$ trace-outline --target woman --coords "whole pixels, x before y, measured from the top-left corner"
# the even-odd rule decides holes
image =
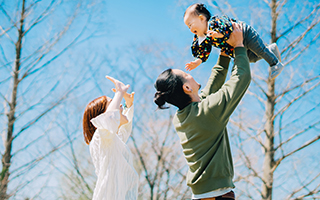
[[[121,82],[111,77],[107,76],[105,77],[114,83],[116,89],[112,89],[115,93],[114,98],[112,99],[106,96],[102,96],[90,102],[86,107],[83,118],[83,132],[86,144],[89,144],[90,152],[95,168],[95,172],[98,178],[96,184],[93,196],[93,200],[110,200],[114,199],[121,200],[136,200],[138,192],[138,176],[133,166],[133,159],[130,150],[126,144],[125,144],[129,137],[132,129],[133,107],[134,93],[128,94],[127,91],[130,85],[125,85]],[[121,103],[122,98],[124,98],[126,103],[126,108],[123,110]]]
[[[198,92],[200,88],[200,84],[195,81],[191,75],[177,69],[169,69],[160,74],[155,83],[156,92],[154,100],[160,109],[166,102],[179,108],[173,119],[173,123],[178,134],[189,169],[187,176],[187,184],[192,190],[192,199],[208,199],[206,200],[234,199],[233,187],[235,187],[232,180],[234,175],[232,158],[228,135],[226,128],[229,118],[245,93],[251,80],[249,62],[243,43],[243,38],[241,28],[239,24],[233,24],[234,30],[231,34],[228,43],[235,48],[235,59],[231,77],[225,84],[225,81],[230,59],[225,53],[221,52],[218,62],[213,68],[208,83],[199,96]]]

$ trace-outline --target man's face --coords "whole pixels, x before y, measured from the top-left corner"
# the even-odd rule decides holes
[[[177,69],[172,69],[173,73],[182,77],[186,80],[185,81],[184,85],[187,85],[192,91],[192,93],[198,94],[198,92],[201,86],[199,83],[197,83],[191,75],[181,70]]]

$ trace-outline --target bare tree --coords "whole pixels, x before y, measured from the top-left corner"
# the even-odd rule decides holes
[[[1,55],[0,60],[1,68],[0,84],[1,90],[0,97],[3,101],[3,106],[1,110],[1,120],[5,127],[1,129],[3,145],[1,149],[1,168],[0,199],[7,199],[13,196],[24,197],[23,190],[36,181],[41,179],[42,185],[49,185],[45,175],[51,173],[50,167],[50,156],[59,149],[66,146],[70,141],[66,140],[59,140],[53,137],[59,135],[52,125],[56,119],[53,112],[68,99],[77,88],[84,83],[81,77],[85,71],[72,69],[69,63],[63,61],[65,55],[76,45],[86,40],[92,36],[93,32],[87,31],[91,16],[85,12],[91,2],[79,1],[73,3],[54,0],[44,2],[35,0],[31,1],[21,0],[23,1],[6,1],[0,3],[1,22],[0,27],[0,38],[1,42],[0,49]],[[38,189],[26,195],[38,196],[44,191],[37,184]],[[79,75],[78,79],[73,79],[68,75],[68,70],[73,70],[74,73]],[[39,127],[39,123],[47,125]]]
[[[233,133],[237,133],[234,138],[238,148],[239,156],[236,163],[240,165],[236,179],[242,187],[239,189],[242,197],[253,199],[259,198],[268,200],[275,199],[315,199],[319,197],[320,170],[311,162],[317,162],[318,157],[310,156],[308,161],[298,165],[297,157],[306,154],[312,154],[315,143],[320,141],[319,126],[319,100],[314,98],[319,94],[320,75],[316,68],[311,66],[319,60],[313,61],[314,57],[308,56],[314,50],[313,45],[319,41],[320,4],[306,2],[297,4],[305,9],[295,8],[293,2],[272,0],[264,2],[269,10],[271,22],[270,33],[270,43],[277,42],[280,48],[285,69],[282,75],[275,80],[257,74],[253,75],[253,83],[248,93],[257,99],[250,101],[250,107],[259,110],[248,111],[249,104],[244,102],[237,114],[238,119],[233,118],[233,126],[237,127],[239,131],[235,129]],[[257,149],[262,149],[261,154],[253,156],[252,152],[257,153]],[[257,106],[253,107],[252,101],[257,101]],[[263,22],[268,17],[264,15]]]
[[[241,3],[229,1],[208,1],[204,2],[214,14],[226,14],[252,25],[267,43],[277,43],[281,52],[282,58],[285,68],[281,75],[276,80],[272,80],[266,74],[266,62],[260,61],[255,64],[251,64],[253,73],[253,80],[247,95],[231,119],[232,125],[229,126],[233,144],[236,148],[234,155],[236,174],[237,195],[239,199],[264,199],[268,200],[275,199],[319,199],[320,185],[319,154],[314,153],[319,145],[320,135],[319,130],[320,126],[319,113],[319,87],[320,81],[319,64],[319,58],[314,55],[318,52],[320,21],[320,3],[312,1],[262,0],[264,1],[242,1]],[[185,7],[192,3],[186,0],[182,0],[178,2]]]

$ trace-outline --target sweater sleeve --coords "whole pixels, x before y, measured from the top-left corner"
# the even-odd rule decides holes
[[[210,77],[204,89],[201,91],[200,96],[203,100],[204,99],[209,95],[219,90],[224,83],[227,75],[230,59],[229,57],[223,56],[220,55],[216,65],[212,68]]]
[[[245,47],[236,47],[235,50],[235,59],[231,77],[221,88],[221,89],[214,93],[210,94],[207,98],[202,101],[204,107],[207,107],[211,113],[215,116],[216,119],[222,122],[226,122],[237,106],[241,100],[247,89],[251,80],[249,61],[247,55]]]

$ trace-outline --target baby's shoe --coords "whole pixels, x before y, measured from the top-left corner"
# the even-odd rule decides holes
[[[277,64],[273,66],[271,66],[271,79],[275,79],[281,72],[283,70],[284,66],[281,62],[281,55],[278,48],[276,43],[273,43],[267,46],[267,47],[270,51],[274,53],[274,54],[278,59],[279,60]]]
[[[272,66],[271,69],[271,79],[275,79],[281,72],[283,70],[284,66],[281,62],[276,63],[278,64]]]

